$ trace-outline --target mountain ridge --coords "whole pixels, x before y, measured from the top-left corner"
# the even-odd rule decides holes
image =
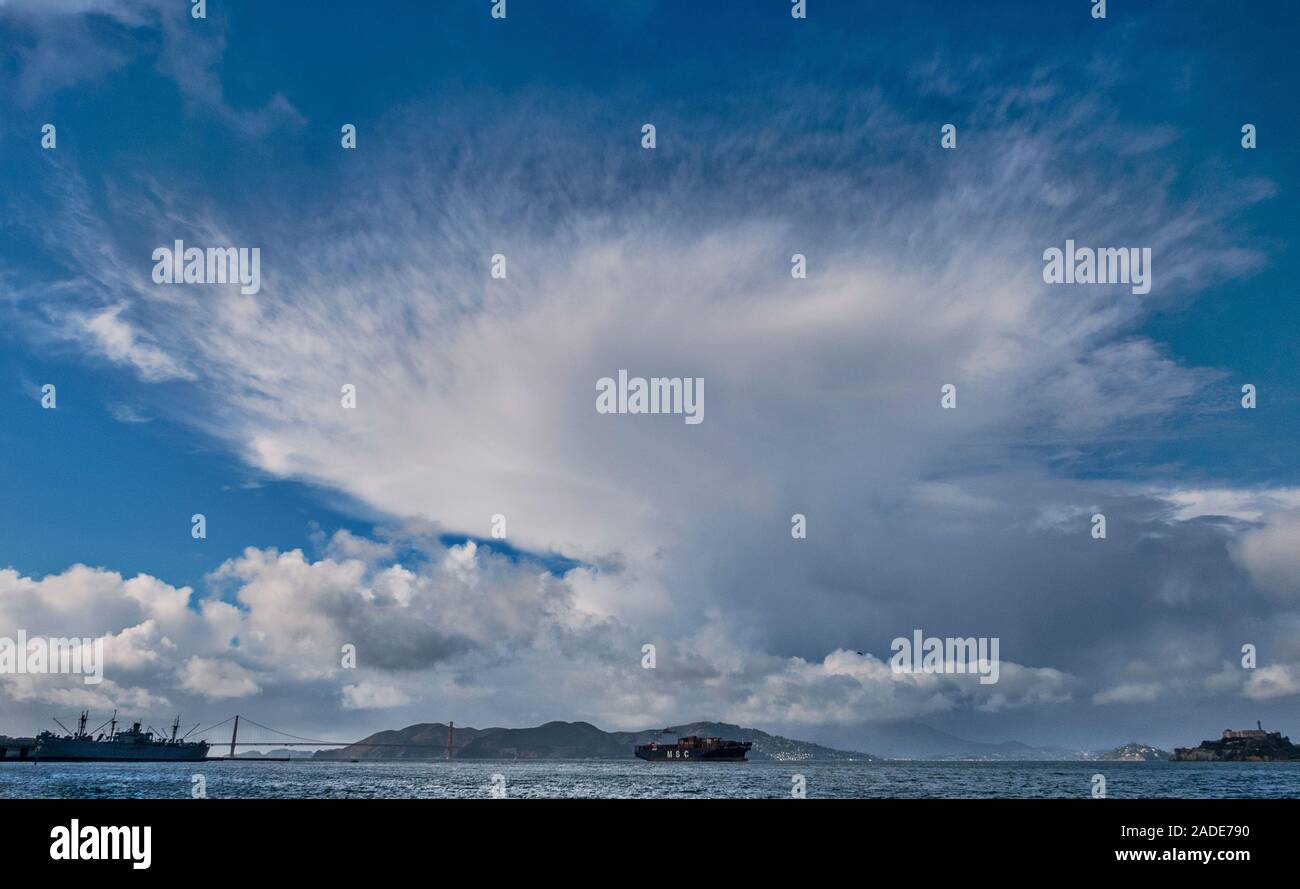
[[[1030,745],[1020,741],[984,742],[966,740],[921,723],[911,722],[880,725],[862,729],[858,735],[874,753],[791,738],[735,724],[704,720],[681,723],[661,729],[607,732],[589,722],[553,720],[536,726],[520,728],[455,726],[453,758],[471,760],[504,759],[624,759],[632,757],[635,746],[649,742],[659,736],[713,736],[754,743],[749,758],[753,761],[797,762],[808,761],[870,762],[897,760],[1023,762],[1034,761],[1164,761],[1173,755],[1151,745],[1132,742],[1107,750],[1092,751]],[[441,760],[447,757],[448,724],[442,723],[416,723],[400,729],[380,730],[344,748],[317,751],[313,758],[323,760]]]
[[[880,757],[856,751],[842,750],[726,723],[699,721],[670,726],[663,730],[644,730],[632,732],[607,732],[587,722],[552,721],[531,728],[480,728],[455,726],[452,759],[631,759],[636,745],[646,743],[662,733],[679,736],[694,734],[753,742],[749,758],[754,761],[880,761]],[[433,760],[446,758],[448,726],[442,723],[417,723],[401,729],[379,731],[342,749],[317,751],[313,758],[324,760],[352,759],[363,760]]]

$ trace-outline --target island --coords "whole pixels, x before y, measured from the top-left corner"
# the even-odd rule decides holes
[[[1205,740],[1196,748],[1175,748],[1173,761],[1249,762],[1300,761],[1300,746],[1294,744],[1279,732],[1264,731],[1261,723],[1257,722],[1257,729],[1235,730],[1224,730],[1219,740]]]

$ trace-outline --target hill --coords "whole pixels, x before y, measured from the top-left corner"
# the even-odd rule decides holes
[[[1099,761],[1169,761],[1173,759],[1173,754],[1166,750],[1135,742],[1130,743],[1117,747],[1110,751],[1100,752],[1095,755],[1095,759]]]
[[[654,730],[635,732],[606,732],[589,723],[552,721],[532,728],[486,728],[456,727],[453,754],[456,759],[627,759],[632,757],[635,745],[648,742],[658,733]],[[433,760],[446,758],[448,726],[441,723],[424,723],[373,734],[345,748],[317,752],[314,758],[325,760],[349,759],[368,760]],[[749,758],[754,761],[869,761],[878,759],[868,754],[839,750],[735,725],[711,722],[696,722],[668,728],[668,736],[697,734],[754,742]]]

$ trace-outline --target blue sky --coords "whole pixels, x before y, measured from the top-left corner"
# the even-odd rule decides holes
[[[120,699],[142,707],[265,708],[310,727],[378,728],[425,718],[515,724],[546,718],[587,718],[609,728],[718,716],[852,744],[856,725],[911,717],[977,736],[1058,743],[1171,742],[1258,712],[1294,726],[1300,689],[1299,610],[1287,552],[1298,525],[1295,222],[1294,16],[1284,4],[1116,3],[1096,22],[1086,4],[811,3],[807,21],[792,21],[784,3],[510,2],[506,21],[491,19],[488,2],[313,6],[210,3],[206,22],[163,0],[0,2],[0,314],[1,565],[58,593],[15,585],[8,620],[42,624],[41,596],[85,603],[107,634],[147,625],[151,614],[99,602],[138,573],[192,593],[188,618],[138,631],[175,655],[161,664],[124,653]],[[918,627],[1001,636],[1011,670],[1002,699],[975,690],[885,687],[868,662],[834,660],[835,651],[887,656],[889,639]],[[594,422],[590,384],[621,367],[706,376],[710,417],[690,439],[678,425]],[[1065,241],[1155,245],[1155,288],[1147,297],[1042,286],[1041,250]],[[171,239],[262,246],[264,285],[258,297],[152,285],[150,251]],[[335,643],[358,636],[390,647],[358,678],[330,668]],[[1243,640],[1269,650],[1267,680],[1228,671]],[[22,690],[11,700],[32,721],[73,696]],[[1094,509],[1113,525],[1104,565],[1085,534]],[[658,639],[664,664],[650,685],[638,665],[643,641]],[[789,514],[807,511],[814,530],[803,549],[789,549]],[[955,417],[936,414],[938,385],[955,380],[963,394]],[[511,280],[495,286],[482,270],[496,251],[510,256]],[[799,249],[815,270],[801,290],[786,270]],[[339,383],[360,385],[356,414],[336,411]],[[491,543],[487,518],[501,511],[512,521],[508,541]],[[104,572],[90,589],[64,573],[76,563]],[[939,126],[958,126],[958,149],[938,149]],[[1239,409],[1241,384],[1258,386],[1258,409]],[[58,385],[58,410],[40,408],[41,384]],[[358,126],[358,149],[339,148],[341,124]],[[208,516],[208,539],[190,539],[193,512]],[[44,123],[58,125],[58,149],[39,149]],[[645,121],[659,128],[654,152],[638,146]],[[1259,148],[1240,148],[1245,122],[1258,126]],[[209,595],[240,613],[203,612]]]

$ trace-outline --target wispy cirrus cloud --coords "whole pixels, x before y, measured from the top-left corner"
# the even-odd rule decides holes
[[[0,35],[17,48],[11,64],[0,70],[0,82],[8,82],[17,101],[26,107],[63,90],[98,82],[142,55],[153,57],[159,73],[170,80],[194,112],[214,117],[249,137],[261,137],[279,127],[303,125],[305,118],[281,92],[273,93],[261,107],[236,107],[228,98],[217,71],[227,48],[226,23],[220,5],[213,4],[210,17],[198,21],[190,16],[190,4],[155,0],[6,0],[0,3]]]

